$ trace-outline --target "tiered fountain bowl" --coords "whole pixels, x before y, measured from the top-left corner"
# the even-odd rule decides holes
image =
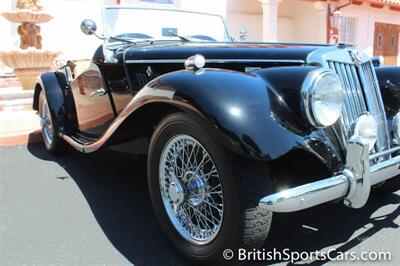
[[[31,47],[27,49],[22,49],[18,48],[10,51],[0,52],[0,59],[3,63],[6,66],[14,69],[14,73],[20,80],[23,89],[29,90],[34,88],[37,78],[41,73],[49,71],[53,66],[54,59],[60,54],[58,52],[48,51]],[[34,11],[23,9],[14,11],[2,13],[1,15],[11,22],[20,24],[26,22],[34,24],[45,23],[51,20],[54,17],[40,11]]]

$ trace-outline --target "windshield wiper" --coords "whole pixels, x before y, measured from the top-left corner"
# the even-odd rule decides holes
[[[186,42],[190,42],[192,41],[188,38],[177,34],[175,32],[169,31],[169,34],[172,36],[179,38],[181,41]]]
[[[109,36],[110,39],[113,39],[119,41],[129,43],[136,44],[138,43],[127,39],[126,39],[113,36]]]
[[[126,39],[113,36],[110,36],[109,39],[112,39],[118,41],[127,43],[136,45],[144,43],[152,44],[155,42],[152,40],[146,40],[134,41]]]

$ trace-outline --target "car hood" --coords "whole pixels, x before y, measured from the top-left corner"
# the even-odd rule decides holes
[[[175,43],[171,44],[158,44],[137,48],[139,47],[132,47],[127,49],[124,54],[124,59],[126,62],[138,60],[170,60],[185,59],[195,54],[201,54],[207,59],[229,59],[252,60],[300,60],[305,62],[309,54],[319,48],[326,47],[326,45],[296,44],[268,43],[178,43],[180,44]]]

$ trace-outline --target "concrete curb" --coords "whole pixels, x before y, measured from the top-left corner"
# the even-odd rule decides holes
[[[1,88],[0,91],[0,100],[4,101],[7,100],[25,99],[30,98],[28,99],[33,99],[34,91],[32,90],[21,90],[18,88]]]
[[[0,137],[0,148],[5,147],[7,147],[19,145],[24,145],[29,143],[38,142],[42,140],[41,130],[36,130],[38,131],[35,131],[23,134],[12,136],[10,136]]]

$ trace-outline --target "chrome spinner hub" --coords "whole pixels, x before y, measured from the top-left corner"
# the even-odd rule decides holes
[[[185,195],[182,187],[179,183],[171,182],[168,189],[169,197],[173,203],[178,205],[182,203],[184,201]]]
[[[188,203],[195,207],[200,205],[204,200],[205,199],[207,194],[206,187],[207,183],[206,182],[206,178],[203,176],[196,174],[195,173],[190,171],[185,174],[185,179],[186,177],[188,181],[187,188],[188,200],[187,198]]]

